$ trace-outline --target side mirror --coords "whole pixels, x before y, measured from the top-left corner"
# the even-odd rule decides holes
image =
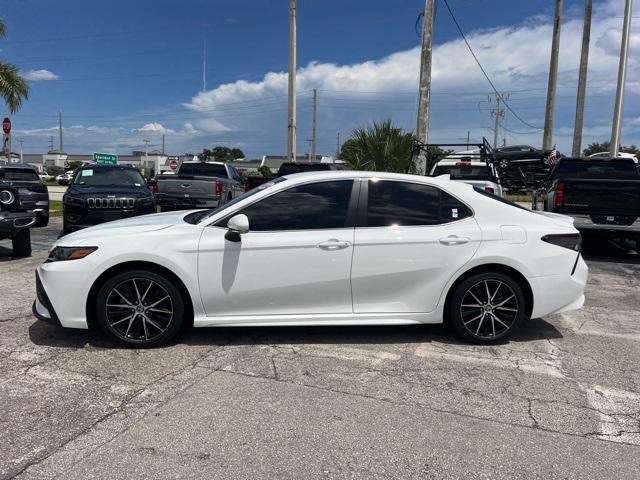
[[[249,232],[249,220],[247,216],[243,214],[238,214],[229,219],[227,224],[228,230],[225,235],[225,239],[235,242],[239,242],[241,239],[240,235]]]

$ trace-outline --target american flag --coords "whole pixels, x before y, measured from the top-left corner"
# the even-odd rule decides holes
[[[547,159],[545,163],[550,166],[554,166],[557,161],[557,152],[555,144]]]

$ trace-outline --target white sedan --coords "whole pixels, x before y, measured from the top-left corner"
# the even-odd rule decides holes
[[[114,339],[130,346],[155,346],[171,340],[186,323],[198,327],[306,325],[388,325],[440,323],[447,320],[464,340],[487,345],[506,339],[526,319],[582,307],[588,270],[579,252],[580,237],[570,218],[545,212],[533,212],[462,183],[435,178],[375,172],[329,171],[284,176],[253,190],[216,209],[155,214],[107,223],[61,237],[52,247],[48,260],[37,269],[37,297],[33,307],[36,317],[73,328],[98,327]]]

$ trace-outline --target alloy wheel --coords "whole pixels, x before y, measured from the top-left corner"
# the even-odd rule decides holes
[[[156,339],[167,330],[174,316],[174,306],[171,296],[163,286],[153,280],[146,278],[137,277],[128,279],[116,285],[108,294],[105,307],[107,323],[111,330],[123,339],[145,343]]]
[[[517,296],[513,289],[506,283],[500,280],[487,279],[479,282],[470,287],[463,296],[460,308],[460,314],[464,328],[470,333],[476,337],[488,339],[499,336],[511,328],[518,318],[520,308]]]

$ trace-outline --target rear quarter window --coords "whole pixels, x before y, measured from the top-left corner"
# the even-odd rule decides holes
[[[2,169],[0,172],[0,178],[9,181],[40,181],[40,179],[35,171],[27,169]]]

